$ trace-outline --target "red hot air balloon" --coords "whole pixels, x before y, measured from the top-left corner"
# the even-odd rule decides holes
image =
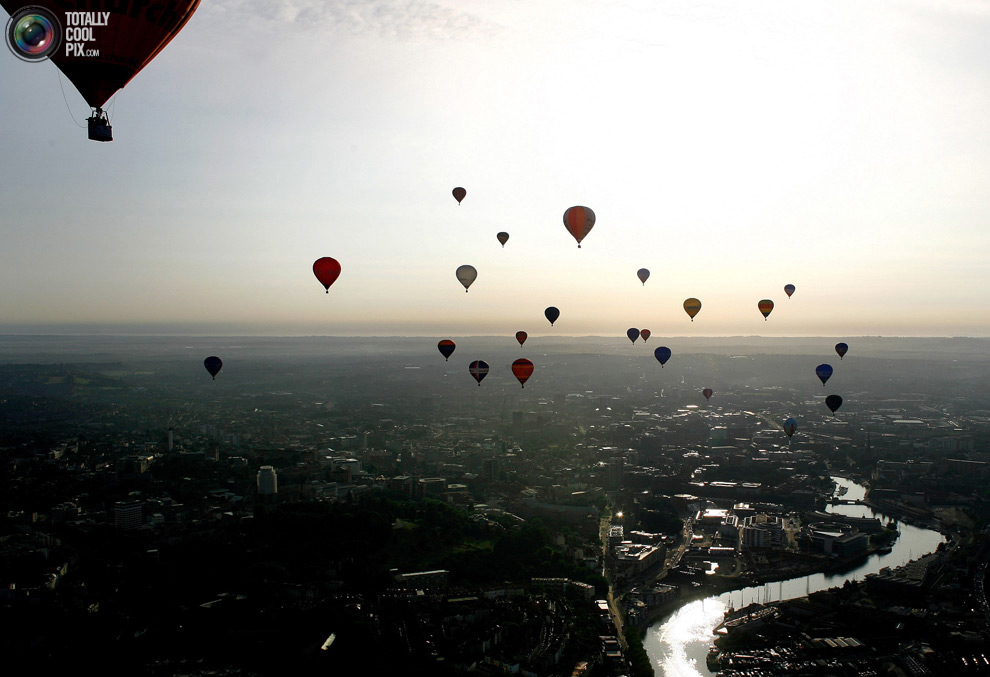
[[[651,331],[648,329],[641,329],[640,331],[640,335],[644,342],[648,340],[651,335]]]
[[[584,240],[595,224],[596,218],[592,209],[581,206],[574,206],[566,210],[563,216],[563,221],[566,228],[576,240],[580,249],[583,238]]]
[[[462,187],[455,187],[452,191],[453,196],[457,201],[459,205],[466,196],[466,190]]]
[[[706,399],[707,400],[711,399],[710,398],[713,394],[713,390],[710,388],[707,388],[703,389],[702,393]]]
[[[210,356],[204,359],[204,365],[207,371],[210,373],[214,381],[216,376],[222,368],[222,360],[216,356]]]
[[[497,233],[497,239],[501,244],[503,248],[509,238],[509,234],[505,231]]]
[[[330,257],[322,257],[314,262],[313,267],[313,271],[318,280],[325,288],[327,294],[330,286],[338,279],[341,272],[341,267],[338,261]]]
[[[479,388],[482,380],[489,374],[489,366],[486,361],[478,360],[470,363],[469,368],[469,372],[478,383]]]
[[[639,338],[640,334],[639,329],[635,328],[629,328],[627,331],[627,336],[633,344]]]
[[[516,340],[518,341],[520,346],[524,346],[523,345],[528,337],[527,332],[523,331],[517,331],[515,335]]]
[[[763,315],[766,320],[773,309],[774,305],[773,301],[768,299],[763,299],[758,302],[758,307],[760,311]]]
[[[438,342],[438,349],[441,354],[445,357],[445,361],[449,360],[450,355],[454,352],[456,345],[454,341],[449,339],[445,339]]]
[[[523,358],[515,360],[512,364],[512,372],[519,381],[522,388],[534,371],[534,365],[530,360]]]
[[[58,0],[0,0],[0,5],[12,15],[8,28],[12,51],[23,60],[31,61],[49,58],[76,88],[93,110],[89,123],[89,138],[98,141],[112,141],[112,131],[102,106],[156,57],[186,24],[199,5],[200,0],[171,0],[167,2],[90,2]],[[95,8],[102,11],[76,12]]]

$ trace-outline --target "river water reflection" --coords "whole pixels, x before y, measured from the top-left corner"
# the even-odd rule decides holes
[[[713,630],[722,620],[725,612],[730,606],[737,609],[753,602],[767,602],[785,600],[803,596],[809,593],[842,585],[847,580],[861,580],[868,574],[877,572],[884,567],[895,567],[934,551],[945,539],[940,533],[898,522],[900,534],[890,553],[883,555],[872,554],[862,565],[844,573],[816,574],[734,591],[687,603],[671,615],[659,620],[649,627],[643,642],[657,675],[667,677],[697,677],[713,675],[706,667],[706,656],[714,638]],[[847,515],[877,517],[885,524],[890,518],[863,505],[838,505],[829,507],[827,511]],[[847,491],[843,498],[858,500],[864,497],[865,487],[842,478],[833,478],[840,487],[846,487]]]

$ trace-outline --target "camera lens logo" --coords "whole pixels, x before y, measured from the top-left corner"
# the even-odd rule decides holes
[[[25,61],[40,61],[49,58],[60,45],[62,34],[62,28],[58,20],[52,12],[42,7],[31,6],[22,8],[12,15],[7,25],[6,36],[8,47],[14,55]]]

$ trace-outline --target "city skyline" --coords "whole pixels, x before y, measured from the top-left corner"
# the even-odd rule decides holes
[[[14,130],[0,177],[6,198],[0,266],[0,333],[405,336],[621,336],[628,327],[649,328],[655,336],[990,336],[987,212],[990,59],[985,37],[990,11],[980,3],[827,4],[643,2],[518,3],[316,2],[289,0],[276,4],[232,0],[203,4],[177,38],[109,104],[116,141],[96,145],[73,123],[89,115],[84,102],[51,63],[27,64],[8,54],[0,65],[9,92],[0,109]],[[598,221],[579,249],[562,224],[563,211],[576,204],[594,208]],[[327,295],[312,273],[312,262],[325,255],[341,261],[342,273]],[[476,266],[479,276],[466,294],[453,273],[462,263]],[[692,323],[680,305],[690,296],[701,299],[703,308]],[[765,322],[756,302],[769,298],[776,306]],[[561,308],[553,328],[542,315],[547,305]],[[468,190],[460,206],[450,193],[456,185]],[[652,271],[644,286],[635,274],[641,267]]]

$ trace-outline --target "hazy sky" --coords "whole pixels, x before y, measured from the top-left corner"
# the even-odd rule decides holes
[[[80,126],[88,106],[51,63],[29,64],[0,52],[5,152],[0,174],[0,332],[83,331],[226,334],[435,335],[498,334],[623,335],[628,327],[650,328],[655,335],[990,335],[990,3],[941,0],[828,2],[599,0],[205,0],[181,34],[117,96],[111,108],[115,142],[91,143]],[[598,221],[580,250],[562,225],[562,213],[573,204],[594,208]],[[312,275],[312,262],[323,255],[338,258],[344,271],[328,295]],[[465,262],[480,272],[467,295],[453,274]],[[692,295],[704,303],[692,324],[681,306]],[[767,323],[756,308],[763,297],[777,302]],[[553,329],[542,316],[549,304],[562,310]],[[450,194],[456,185],[469,191],[460,207]],[[653,271],[644,288],[635,275],[641,266]],[[511,234],[504,249],[495,238],[501,229]],[[791,300],[782,291],[788,282],[798,287]]]

